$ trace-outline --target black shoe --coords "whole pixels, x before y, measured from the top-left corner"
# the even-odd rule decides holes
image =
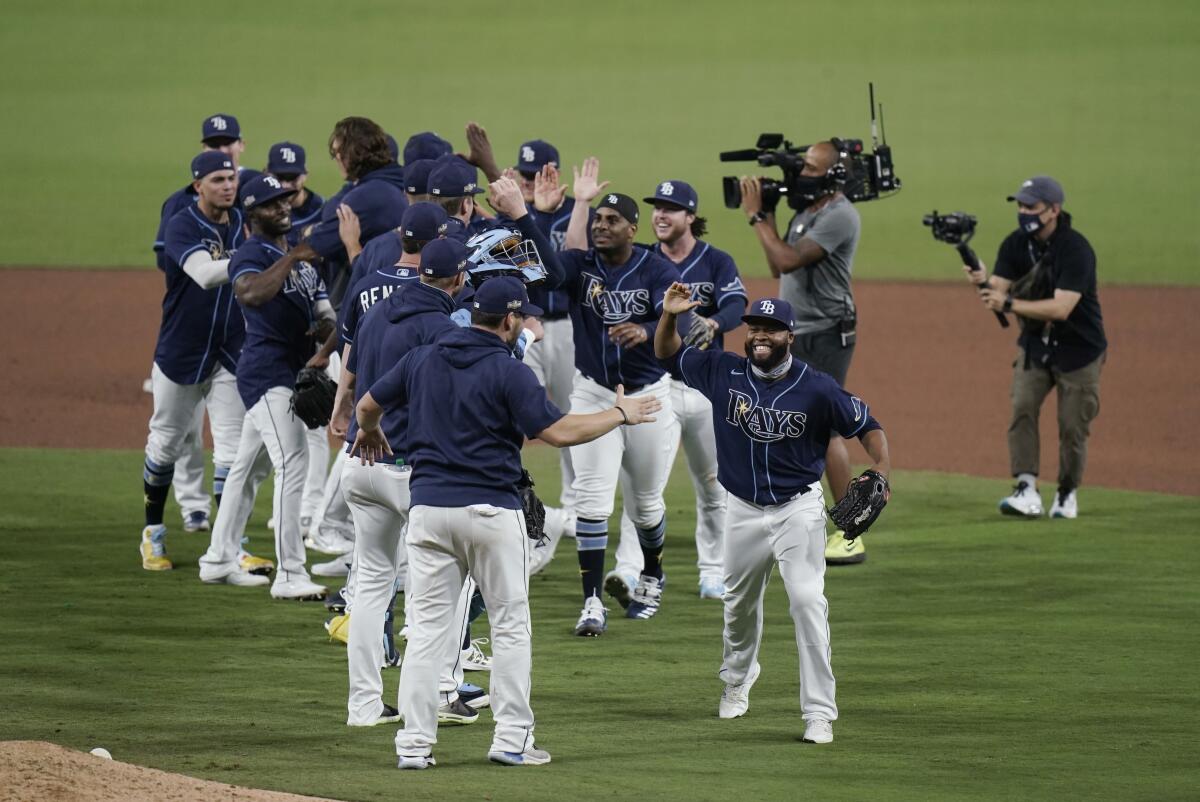
[[[401,717],[397,709],[385,703],[383,706],[383,710],[376,722],[377,724],[392,723],[399,722]]]
[[[343,595],[344,587],[327,596],[324,603],[328,611],[339,614],[344,613],[346,608],[346,601]]]

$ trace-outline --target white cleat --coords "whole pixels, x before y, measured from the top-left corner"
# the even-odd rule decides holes
[[[335,530],[321,530],[319,527],[317,532],[304,537],[304,543],[307,548],[330,555],[338,556],[353,552],[354,541]]]
[[[1013,493],[999,502],[999,509],[1002,514],[1033,518],[1040,517],[1043,513],[1042,501],[1035,487],[1024,481],[1020,481],[1014,488]]]
[[[1049,514],[1051,518],[1075,519],[1078,515],[1078,505],[1075,491],[1064,492],[1061,488],[1056,493]]]
[[[726,684],[719,703],[719,717],[723,719],[730,719],[740,717],[748,711],[750,690],[758,678],[761,672],[761,666],[756,662],[752,667],[744,682],[737,685]]]
[[[241,568],[237,562],[211,568],[206,565],[201,567],[199,575],[202,582],[210,584],[225,584],[242,587],[252,587],[270,584],[270,579],[262,575],[249,573]]]
[[[343,556],[327,562],[319,563],[314,563],[311,568],[311,573],[316,576],[327,577],[343,577],[348,576],[350,568],[350,560],[347,555]]]
[[[831,743],[833,739],[832,726],[832,722],[825,719],[818,718],[807,721],[805,732],[802,739],[803,742],[815,744],[824,744]]]
[[[301,600],[321,600],[325,598],[328,590],[325,586],[315,583],[305,576],[296,574],[296,578],[285,580],[281,578],[277,578],[271,587],[270,594],[274,599]]]
[[[471,641],[470,647],[462,651],[461,656],[463,671],[491,671],[492,658],[480,649],[481,645],[489,643],[487,638],[479,638]]]

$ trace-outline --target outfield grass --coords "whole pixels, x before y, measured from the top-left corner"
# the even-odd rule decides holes
[[[841,714],[831,748],[802,745],[793,632],[780,582],[769,586],[762,673],[746,719],[717,720],[721,605],[693,597],[691,492],[685,475],[677,473],[669,489],[668,590],[661,616],[639,624],[615,618],[606,637],[589,641],[569,635],[578,612],[578,582],[569,540],[550,570],[532,581],[535,628],[534,700],[540,742],[554,754],[554,764],[534,771],[505,770],[485,763],[491,715],[473,727],[443,731],[434,771],[400,774],[393,767],[391,726],[357,731],[345,727],[345,650],[324,638],[321,606],[272,602],[263,590],[205,586],[196,579],[196,562],[208,538],[175,531],[168,542],[179,569],[157,576],[141,571],[136,555],[140,453],[0,450],[6,492],[0,510],[0,588],[7,602],[4,648],[0,653],[0,739],[43,739],[84,750],[103,744],[120,760],[222,781],[350,799],[770,799],[1196,799],[1200,716],[1195,579],[1200,563],[1191,545],[1200,519],[1200,501],[1193,498],[1086,489],[1078,522],[1001,520],[993,509],[1005,483],[929,473],[898,473],[894,498],[871,542],[867,564],[830,572],[827,583]],[[551,450],[532,447],[527,458],[549,497],[556,483]],[[269,552],[262,499],[251,527],[256,551]],[[386,673],[387,694],[394,694],[398,672]]]
[[[249,147],[245,163],[260,168],[270,143],[289,138],[308,147],[313,186],[328,195],[340,182],[322,147],[334,121],[347,113],[371,115],[401,139],[418,130],[436,129],[462,146],[462,125],[469,117],[486,123],[506,164],[523,140],[540,136],[557,143],[567,165],[595,153],[616,188],[641,198],[662,178],[688,179],[698,187],[715,243],[733,253],[747,275],[766,275],[761,255],[740,214],[721,210],[719,177],[729,169],[747,173],[753,165],[720,165],[717,151],[749,147],[762,130],[784,131],[799,144],[830,136],[867,138],[866,82],[876,81],[904,190],[894,200],[862,206],[864,231],[855,271],[870,278],[957,278],[956,256],[919,225],[925,211],[967,209],[981,217],[978,251],[989,264],[1001,237],[1014,226],[1014,209],[1003,200],[1028,175],[1046,171],[1062,179],[1078,226],[1096,245],[1102,281],[1196,285],[1200,242],[1195,225],[1200,162],[1186,140],[1200,122],[1200,4],[1184,0],[967,3],[942,0],[869,0],[829,5],[778,0],[741,7],[720,0],[592,5],[463,1],[452,7],[378,2],[155,3],[144,0],[9,1],[0,35],[0,152],[6,191],[0,194],[0,265],[148,265],[161,199],[186,181],[201,118],[217,111],[239,115]]]

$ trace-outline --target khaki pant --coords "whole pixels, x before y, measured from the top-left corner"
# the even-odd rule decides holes
[[[1014,476],[1023,473],[1037,474],[1040,462],[1039,419],[1040,407],[1052,388],[1057,387],[1059,441],[1059,463],[1058,484],[1061,489],[1074,490],[1080,486],[1085,466],[1090,425],[1100,410],[1099,388],[1100,374],[1106,355],[1079,369],[1067,372],[1035,365],[1025,366],[1025,354],[1022,349],[1015,362],[1011,392],[1012,404],[1012,417],[1008,432],[1011,471]]]

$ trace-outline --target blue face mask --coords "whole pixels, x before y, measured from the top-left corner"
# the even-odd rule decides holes
[[[1019,228],[1026,233],[1032,235],[1042,229],[1044,225],[1040,218],[1040,214],[1030,213],[1019,213],[1017,216]]]

